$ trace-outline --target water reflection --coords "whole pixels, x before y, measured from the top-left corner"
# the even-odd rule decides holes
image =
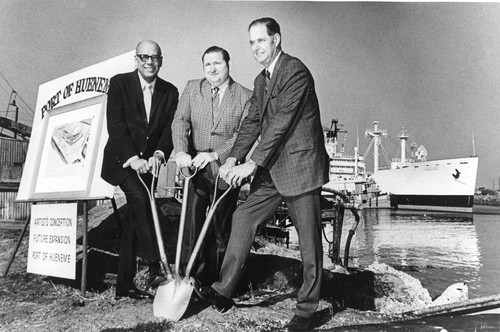
[[[363,220],[358,227],[350,247],[350,259],[349,266],[363,268],[375,262],[387,264],[395,268],[406,272],[420,280],[423,286],[430,290],[431,296],[437,296],[450,285],[457,282],[463,282],[468,283],[470,298],[495,294],[494,293],[480,294],[476,291],[480,288],[481,255],[473,215],[459,215],[435,213],[409,212],[392,211],[387,209],[381,210],[367,210],[363,210]],[[346,211],[346,218],[343,229],[342,242],[346,239],[353,220],[350,213]],[[326,232],[327,237],[331,238],[331,227],[327,227]],[[328,245],[324,240],[324,251],[328,252]],[[325,268],[330,268],[331,262],[325,261]],[[345,245],[344,241],[341,245],[341,258]]]
[[[368,209],[362,211],[362,219],[352,239],[349,254],[349,267],[363,268],[375,262],[384,263],[407,273],[420,280],[423,286],[428,289],[432,297],[438,296],[452,283],[465,282],[469,288],[469,299],[500,294],[500,282],[497,277],[500,273],[500,261],[497,256],[500,251],[500,214],[454,214],[393,211],[388,209]],[[354,222],[354,218],[349,211],[346,211],[343,230],[340,257],[344,257],[345,241]],[[297,237],[293,229],[290,235],[291,247],[297,246]],[[330,269],[334,267],[330,259],[324,256],[324,268]],[[332,227],[328,226],[324,229],[327,239],[332,240]],[[328,242],[323,239],[323,247],[325,256],[328,252]]]
[[[439,293],[452,283],[463,282],[476,285],[481,264],[478,240],[472,216],[463,216],[440,214],[431,214],[396,212],[389,210],[366,210],[363,214],[364,221],[358,228],[350,251],[354,266],[363,267],[367,266],[374,262],[384,263],[407,272],[421,280],[423,285]]]

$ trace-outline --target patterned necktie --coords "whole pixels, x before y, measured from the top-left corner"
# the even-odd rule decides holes
[[[147,83],[144,87],[143,94],[144,101],[146,112],[147,118],[148,123],[149,121],[151,109],[152,95],[151,87],[153,87]]]
[[[266,93],[267,93],[270,86],[271,77],[270,72],[268,69],[265,69],[265,75],[266,79],[265,84],[265,89]]]
[[[214,124],[216,117],[217,119],[219,104],[219,93],[218,95],[219,89],[220,88],[216,87],[212,89],[212,120]]]

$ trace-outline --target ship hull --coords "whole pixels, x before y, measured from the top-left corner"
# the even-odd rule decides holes
[[[420,162],[416,162],[400,168],[381,170],[374,173],[373,177],[381,192],[390,195],[391,208],[396,209],[428,210],[435,211],[466,212],[472,212],[478,164],[478,157],[465,158],[450,159]]]
[[[440,211],[459,212],[472,212],[474,196],[463,196],[451,195],[447,196],[435,195],[404,195],[390,194],[390,204],[391,208],[395,209],[418,210]]]

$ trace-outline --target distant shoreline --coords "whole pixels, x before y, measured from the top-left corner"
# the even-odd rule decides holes
[[[487,204],[483,204],[475,203],[473,207],[473,213],[486,214],[500,214],[500,205]]]

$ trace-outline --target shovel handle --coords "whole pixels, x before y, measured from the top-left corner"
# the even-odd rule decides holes
[[[206,234],[214,214],[219,204],[234,186],[230,185],[228,189],[216,200],[217,195],[217,191],[218,185],[219,175],[217,175],[215,183],[214,194],[214,198],[211,206],[209,210],[205,221],[201,230],[201,231],[187,265],[185,278],[189,280],[191,270],[193,266]]]
[[[150,199],[151,209],[153,222],[158,244],[161,261],[163,265],[165,270],[170,277],[173,275],[172,271],[168,263],[167,258],[164,247],[164,244],[159,221],[158,213],[156,207],[156,203],[154,195],[154,187],[155,177],[153,174],[152,178],[151,189],[149,190],[147,186],[144,182],[138,172],[137,174],[140,181],[143,185]]]
[[[181,210],[181,214],[180,218],[178,236],[176,249],[175,268],[175,272],[176,276],[179,276],[180,262],[183,239],[187,209],[187,202],[189,189],[189,185],[190,179],[196,175],[198,168],[195,167],[192,174],[188,175],[184,174],[183,169],[184,168],[180,168],[180,173],[184,179],[183,192],[183,196]]]
[[[179,171],[183,178],[186,179],[190,179],[195,176],[198,170],[198,168],[193,166],[192,167],[188,167],[180,168]],[[188,175],[184,174],[183,170],[184,168],[192,170],[193,173]]]

